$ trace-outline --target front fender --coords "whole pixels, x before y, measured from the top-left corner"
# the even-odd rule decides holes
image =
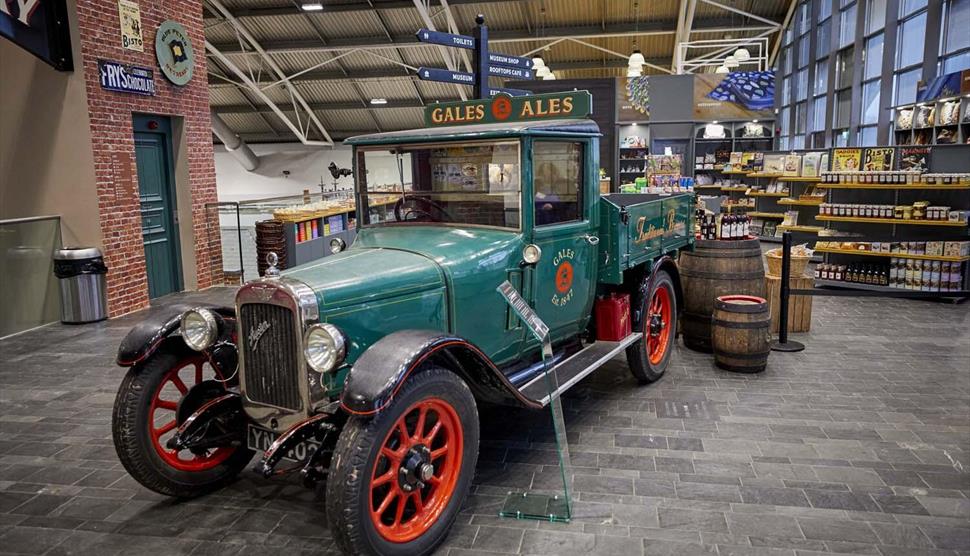
[[[521,394],[481,350],[468,341],[460,337],[432,330],[406,330],[390,334],[376,342],[356,360],[349,374],[341,395],[341,408],[354,415],[372,415],[378,413],[388,405],[411,374],[419,371],[424,363],[434,363],[455,372],[467,383],[476,399],[480,401],[513,405],[541,410],[541,405]]]
[[[235,319],[235,311],[229,307],[196,304],[192,305],[184,304],[177,304],[155,313],[133,327],[124,338],[119,346],[116,361],[119,366],[126,367],[133,366],[145,360],[157,350],[165,340],[171,337],[179,328],[181,321],[182,314],[190,309],[202,307],[211,309],[225,318]]]

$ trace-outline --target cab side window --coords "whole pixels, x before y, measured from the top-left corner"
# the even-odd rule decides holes
[[[580,142],[538,140],[533,143],[533,166],[535,225],[539,226],[580,220],[582,216],[583,152],[584,145]]]

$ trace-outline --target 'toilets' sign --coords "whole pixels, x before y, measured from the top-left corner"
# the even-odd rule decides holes
[[[587,90],[514,97],[502,93],[490,99],[431,104],[425,108],[425,124],[429,127],[475,124],[536,121],[560,119],[579,119],[588,117],[591,112],[591,95]]]

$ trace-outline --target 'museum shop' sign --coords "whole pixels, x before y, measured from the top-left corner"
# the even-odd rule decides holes
[[[527,96],[512,97],[506,94],[499,94],[490,99],[485,99],[428,105],[425,109],[425,122],[428,127],[513,122],[522,122],[561,119],[578,119],[588,117],[591,112],[591,94],[586,90]]]

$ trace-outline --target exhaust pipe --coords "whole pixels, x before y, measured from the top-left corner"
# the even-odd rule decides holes
[[[223,143],[229,153],[231,153],[246,170],[251,172],[257,169],[260,163],[259,158],[245,142],[233,131],[228,126],[217,113],[211,111],[211,126],[213,134]]]

